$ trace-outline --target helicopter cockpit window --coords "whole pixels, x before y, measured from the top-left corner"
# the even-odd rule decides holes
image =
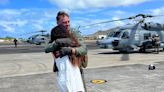
[[[120,33],[121,33],[119,30],[118,32],[114,32],[116,33],[112,36],[115,37],[120,37]]]
[[[128,39],[129,37],[129,33],[128,32],[124,32],[122,36],[123,39]]]
[[[110,32],[107,37],[112,37],[113,36],[115,32]]]
[[[149,40],[150,36],[151,38],[151,33],[144,33],[144,40]]]

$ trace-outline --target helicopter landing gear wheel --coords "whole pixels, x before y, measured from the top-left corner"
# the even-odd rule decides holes
[[[41,45],[41,43],[37,43],[36,45]]]
[[[146,52],[145,46],[142,45],[139,50],[139,52],[144,53],[142,52]]]

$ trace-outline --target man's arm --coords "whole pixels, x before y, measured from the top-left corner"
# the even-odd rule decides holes
[[[66,47],[70,45],[71,45],[71,39],[67,38],[62,38],[67,36],[65,35],[67,34],[61,33],[65,31],[66,30],[64,30],[59,26],[54,27],[51,31],[51,38],[49,44],[47,44],[46,48],[45,46],[45,51],[46,53],[53,52],[59,50],[59,47],[65,47],[66,45]]]
[[[77,40],[80,46],[78,47],[70,47],[72,46],[64,47],[65,46],[61,47],[60,51],[61,57],[67,55],[75,54],[77,56],[82,56],[87,54],[87,49],[85,43],[84,45],[84,41],[82,37],[78,31],[72,31],[73,35]]]
[[[51,43],[50,43],[46,46],[45,51],[46,53],[53,52],[59,50],[59,47],[67,47],[71,46],[72,41],[71,40],[70,38],[59,38],[61,39],[57,39]]]
[[[53,52],[58,50],[59,46],[54,40],[53,42],[46,45],[45,49],[45,53]]]

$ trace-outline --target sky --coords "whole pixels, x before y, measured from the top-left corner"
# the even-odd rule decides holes
[[[104,21],[126,18],[137,15],[138,14],[150,14],[159,17],[157,17],[146,19],[146,21],[150,21],[164,24],[164,17],[158,15],[164,15],[164,0],[0,0],[0,38],[8,36],[18,38],[27,38],[32,35],[37,34],[39,34],[37,32],[41,30],[46,30],[47,32],[45,33],[50,33],[51,29],[55,26],[56,26],[56,15],[58,11],[63,10],[67,12],[70,16],[71,27],[77,28],[81,26],[79,29],[82,35],[87,35],[95,33],[96,31],[109,29],[118,26],[122,26],[132,22],[132,20],[120,21],[103,24],[100,24],[92,26],[83,27],[83,26]]]

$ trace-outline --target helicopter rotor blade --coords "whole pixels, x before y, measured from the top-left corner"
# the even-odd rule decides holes
[[[139,23],[135,24],[133,28],[131,30],[129,39],[128,44],[130,46],[131,46],[135,36],[135,34],[139,25],[140,25],[140,21]]]
[[[45,30],[39,30],[41,31],[37,31],[40,32],[48,32]]]
[[[78,27],[78,29],[81,27],[93,26],[99,24],[103,24],[111,22],[119,21],[128,20],[126,19],[131,19],[131,17],[127,18],[125,18],[116,20],[112,20],[100,22],[87,25],[81,26]]]
[[[20,35],[20,36],[32,34],[37,33],[42,33],[43,35],[43,33],[48,31],[45,30],[39,30],[41,31],[37,31],[25,33]]]
[[[163,17],[164,15],[151,15],[149,16],[156,17]]]
[[[147,18],[156,17],[160,17],[164,16],[164,15],[156,15],[142,14],[137,14],[137,15],[126,18],[114,20],[104,21],[91,24],[80,26],[78,26],[78,29],[82,27],[93,26],[99,24],[103,24],[111,22],[120,21],[129,20],[127,19],[131,20],[129,19],[134,19],[141,16],[143,19]]]
[[[24,33],[19,36],[21,36],[28,35],[36,33],[39,33],[37,32],[27,32],[29,33]]]

